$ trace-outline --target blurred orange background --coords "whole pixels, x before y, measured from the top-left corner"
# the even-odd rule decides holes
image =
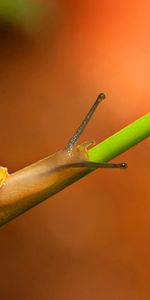
[[[46,11],[42,27],[31,33],[25,33],[19,28],[11,30],[3,28],[0,32],[0,134],[1,141],[0,154],[0,165],[8,167],[9,172],[13,172],[62,148],[79,124],[100,91],[107,93],[107,99],[98,110],[89,125],[81,140],[94,139],[99,142],[149,111],[150,87],[150,20],[149,16],[150,6],[149,1],[87,0],[64,0],[51,2],[42,0],[42,9]],[[120,300],[127,299],[150,299],[150,244],[149,240],[150,228],[150,201],[149,192],[150,144],[147,140],[118,157],[115,161],[127,161],[129,166],[127,171],[113,170],[98,170],[0,229],[0,262],[1,266],[0,285],[0,298],[4,300],[13,299],[43,300],[110,299]]]

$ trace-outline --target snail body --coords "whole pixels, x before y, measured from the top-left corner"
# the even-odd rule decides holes
[[[97,163],[89,160],[87,147],[94,142],[89,141],[77,146],[77,141],[90,119],[98,105],[105,97],[102,92],[97,98],[95,102],[79,127],[67,144],[65,148],[43,159],[12,174],[8,175],[7,168],[0,167],[0,226],[6,223],[54,194],[60,191],[80,177],[85,173],[85,169],[90,168],[125,168],[127,164],[123,163],[118,164],[108,163]]]

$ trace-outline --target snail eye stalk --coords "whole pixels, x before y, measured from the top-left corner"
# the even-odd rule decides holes
[[[100,93],[97,98],[96,100],[87,114],[80,125],[71,138],[68,143],[67,143],[65,147],[66,149],[70,149],[73,148],[73,147],[78,140],[85,128],[89,122],[94,113],[98,106],[101,101],[105,99],[105,95],[104,93]]]

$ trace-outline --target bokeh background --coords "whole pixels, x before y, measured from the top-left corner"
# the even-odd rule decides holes
[[[104,91],[107,95],[107,99],[97,111],[81,140],[95,139],[97,143],[149,111],[150,87],[150,1],[88,0],[45,0],[38,2],[34,0],[32,4],[32,15],[29,4],[24,17],[14,17],[14,10],[10,9],[8,18],[6,9],[1,8],[3,22],[1,22],[0,39],[0,165],[7,166],[11,173],[62,148],[80,122],[99,92]],[[1,228],[0,233],[0,263],[1,267],[0,284],[0,299],[57,300],[96,299],[110,300],[131,299],[150,299],[150,198],[149,194],[150,172],[150,142],[146,140],[114,160],[117,161],[127,161],[129,166],[128,171],[112,170],[98,170]],[[25,12],[17,10],[16,16]]]

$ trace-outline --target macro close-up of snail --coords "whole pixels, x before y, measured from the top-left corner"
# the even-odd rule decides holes
[[[105,98],[105,93],[100,93],[93,105],[79,127],[66,145],[65,148],[55,153],[44,159],[37,162],[10,175],[8,173],[6,168],[0,167],[0,225],[2,225],[44,200],[65,188],[68,185],[72,183],[85,172],[85,169],[110,168],[118,168],[125,169],[128,165],[125,163],[118,163],[96,162],[90,160],[88,155],[87,148],[96,142],[90,141],[85,142],[80,145],[77,144],[79,138],[100,102]]]
[[[89,160],[87,151],[87,147],[94,143],[92,141],[86,142],[80,145],[76,145],[80,136],[90,119],[101,100],[105,99],[105,96],[102,92],[97,98],[94,104],[80,126],[65,147],[65,148],[48,157],[11,175],[9,175],[6,168],[1,167],[0,170],[0,225],[7,222],[47,198],[63,189],[66,185],[74,181],[78,173],[82,172],[80,168],[126,168],[127,164],[123,163],[116,164],[110,163],[97,163]]]
[[[5,300],[128,300],[150,300],[149,280],[150,276],[150,245],[149,241],[150,219],[149,185],[150,179],[150,100],[150,66],[150,41],[149,37],[150,19],[150,2],[108,0],[0,0],[0,246],[1,267],[0,286],[0,299]]]

